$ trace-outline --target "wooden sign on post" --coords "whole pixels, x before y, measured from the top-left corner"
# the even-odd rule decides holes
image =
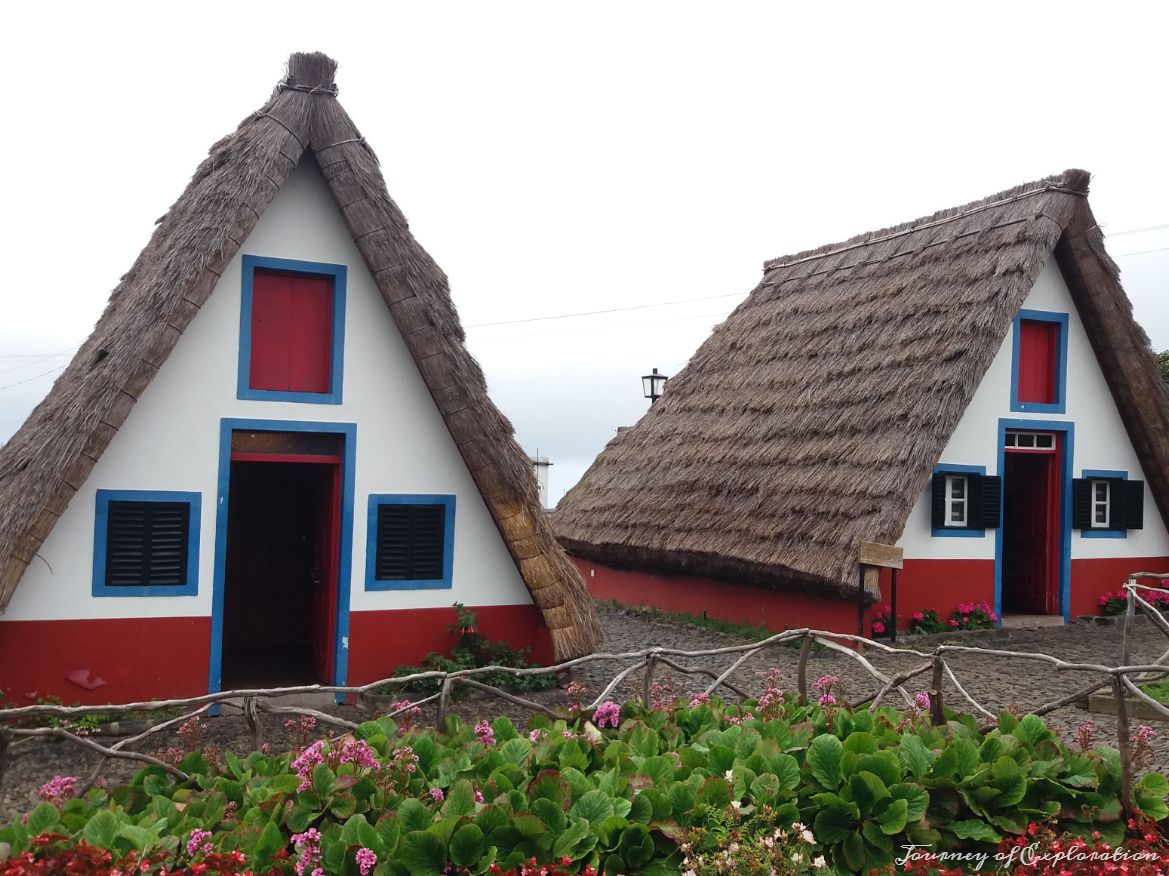
[[[869,542],[861,542],[859,546],[859,555],[858,562],[862,565],[884,568],[903,569],[903,548],[884,544]]]
[[[892,622],[889,630],[892,641],[896,642],[897,608],[896,594],[897,586],[897,570],[903,568],[903,549],[896,546],[870,542],[861,542],[858,549],[858,564],[859,568],[858,587],[858,636],[864,636],[864,613],[866,592],[879,593],[879,580],[880,568],[891,568],[891,595],[890,606],[892,614]]]

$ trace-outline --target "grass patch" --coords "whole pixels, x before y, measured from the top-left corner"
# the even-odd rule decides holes
[[[1140,689],[1159,703],[1169,704],[1169,678],[1161,681],[1140,686]]]

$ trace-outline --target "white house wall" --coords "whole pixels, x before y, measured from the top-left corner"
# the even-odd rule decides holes
[[[216,288],[73,499],[25,574],[2,620],[35,620],[209,616],[212,609],[220,419],[227,418],[357,423],[350,611],[446,607],[457,601],[475,605],[530,605],[531,597],[354,243],[316,166],[309,160],[294,172],[222,276]],[[244,254],[346,265],[348,270],[345,315],[343,404],[333,405],[236,399],[240,335],[241,265]],[[97,489],[194,491],[202,496],[197,596],[92,597],[95,501]],[[453,494],[457,496],[452,589],[365,591],[367,498],[371,493]]]
[[[1012,332],[1008,333],[941,457],[940,464],[985,466],[987,474],[998,474],[998,419],[1074,421],[1073,477],[1080,477],[1084,469],[1125,470],[1131,479],[1146,480],[1061,272],[1053,258],[1047,263],[1022,308],[1069,314],[1067,347],[1066,414],[1031,414],[1011,410]],[[932,537],[931,532],[931,495],[928,483],[914,507],[899,543],[908,559],[995,559],[995,540],[991,531],[983,538]],[[1149,490],[1145,490],[1144,529],[1129,531],[1123,539],[1082,538],[1077,530],[1072,532],[1071,558],[1161,557],[1169,554],[1169,536]]]

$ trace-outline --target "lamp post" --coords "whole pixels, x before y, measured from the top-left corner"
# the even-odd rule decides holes
[[[642,376],[643,392],[644,397],[650,399],[652,405],[662,395],[665,385],[669,378],[665,375],[659,374],[658,369],[654,367],[651,374]]]

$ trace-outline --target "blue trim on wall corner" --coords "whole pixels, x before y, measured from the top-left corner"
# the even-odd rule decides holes
[[[985,529],[959,528],[938,528],[931,525],[931,533],[933,537],[985,538]],[[986,466],[963,465],[940,463],[934,467],[933,473],[968,474],[986,474]]]
[[[1009,430],[1062,432],[1065,440],[1061,449],[1060,476],[1061,488],[1059,518],[1060,522],[1059,545],[1059,613],[1070,623],[1071,524],[1071,487],[1074,453],[1074,438],[1075,424],[1070,421],[1060,421],[1000,418],[998,422],[997,455],[998,472],[1004,477],[1003,497],[1006,493],[1005,474],[1005,434]],[[1006,518],[995,533],[995,566],[994,570],[995,610],[1001,625],[1002,605],[1003,531]]]
[[[344,265],[246,255],[242,258],[242,288],[237,383],[237,399],[244,399],[300,403],[341,404],[343,394],[344,333],[347,269]],[[333,321],[332,354],[330,369],[330,391],[326,393],[294,392],[254,389],[249,386],[251,346],[251,320],[254,274],[257,268],[333,277]]]
[[[1122,539],[1127,538],[1127,530],[1123,529],[1083,529],[1079,530],[1080,538]],[[1113,479],[1128,480],[1129,475],[1128,471],[1110,470],[1083,469],[1080,478],[1089,479]]]
[[[334,646],[334,685],[345,685],[347,677],[350,593],[352,564],[356,438],[357,426],[352,423],[225,418],[220,421],[220,439],[216,515],[209,692],[221,690],[223,618],[227,544],[232,431],[237,430],[332,433],[343,435],[339,532],[340,540],[338,556],[336,632]]]
[[[1014,319],[1012,329],[1012,356],[1010,390],[1010,410],[1014,412],[1066,414],[1067,372],[1067,352],[1069,315],[1066,313],[1021,309]],[[1056,323],[1060,325],[1056,383],[1056,399],[1055,403],[1022,402],[1018,400],[1019,357],[1020,353],[1020,324],[1022,320]]]
[[[451,589],[453,578],[453,557],[456,496],[447,494],[371,494],[368,499],[367,516],[367,525],[365,590],[370,591],[433,589]],[[441,504],[447,506],[444,521],[443,576],[439,579],[417,580],[377,580],[375,564],[376,555],[377,509],[382,504],[404,504],[408,505]]]
[[[123,490],[97,489],[96,494],[92,580],[92,597],[138,597],[161,596],[165,597],[194,596],[198,594],[198,577],[201,513],[201,492]],[[107,535],[109,505],[111,501],[186,503],[190,506],[187,545],[186,585],[106,586],[105,579],[108,540]]]

